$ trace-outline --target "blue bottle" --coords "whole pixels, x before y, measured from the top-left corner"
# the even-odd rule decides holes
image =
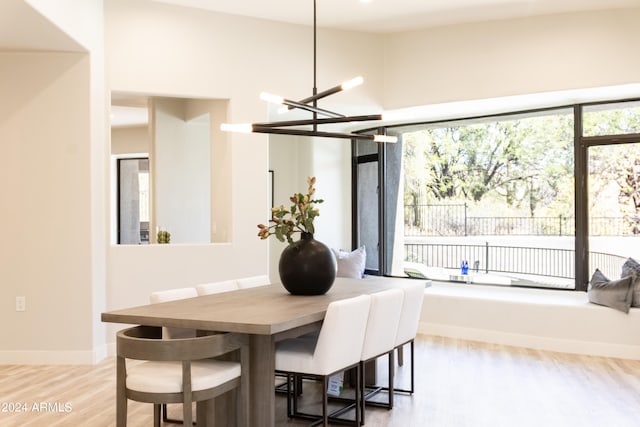
[[[461,267],[461,271],[463,275],[467,275],[468,273],[468,261],[464,260],[462,263]]]

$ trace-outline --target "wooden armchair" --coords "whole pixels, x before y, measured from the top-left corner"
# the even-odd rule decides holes
[[[185,425],[192,425],[192,402],[204,403],[204,410],[198,409],[198,415],[213,416],[213,398],[232,390],[236,390],[236,426],[248,426],[248,337],[238,334],[228,333],[200,336],[192,338],[162,339],[162,328],[138,326],[117,332],[117,427],[125,427],[127,420],[127,404],[129,399],[154,404],[154,426],[160,426],[160,408],[162,403],[183,403],[183,418]],[[212,359],[212,358],[238,351],[237,361]]]

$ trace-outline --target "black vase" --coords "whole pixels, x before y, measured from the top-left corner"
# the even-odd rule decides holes
[[[292,295],[321,295],[326,293],[332,286],[336,277],[337,267],[334,255],[326,245],[314,239],[311,233],[302,233],[301,239],[291,244],[282,252],[279,262],[279,273],[282,284]]]

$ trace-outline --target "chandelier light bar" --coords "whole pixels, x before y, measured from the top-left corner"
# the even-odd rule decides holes
[[[369,121],[381,120],[383,115],[361,115],[359,116],[355,116],[331,118],[319,118],[283,121],[273,122],[257,123],[251,124],[254,128],[258,127],[263,128],[286,127],[301,126],[317,124],[317,125],[341,123]]]
[[[279,96],[263,92],[260,96],[262,100],[285,106],[285,112],[289,110],[289,109],[298,108],[329,117],[343,117],[345,116],[334,112],[309,105],[299,102],[286,99]]]
[[[297,120],[259,123],[231,124],[222,124],[220,128],[224,131],[228,131],[248,133],[262,133],[288,135],[336,138],[355,138],[371,140],[376,142],[385,143],[393,143],[397,142],[397,137],[379,134],[365,134],[334,132],[316,130],[308,130],[289,127],[294,127],[334,123],[367,121],[382,120],[382,115],[365,115],[361,116],[356,116],[336,118]]]
[[[326,97],[342,91],[348,90],[362,84],[363,84],[364,79],[360,76],[345,82],[332,88],[326,90],[299,101],[301,103],[307,104],[322,99]]]
[[[364,80],[362,76],[358,76],[358,77],[342,83],[341,86],[342,90],[348,90],[357,86],[362,85]]]
[[[299,101],[290,100],[280,96],[262,92],[259,99],[284,106],[278,112],[284,112],[295,109],[303,110],[311,113],[313,118],[305,120],[276,121],[272,122],[243,124],[231,124],[223,123],[220,128],[224,131],[261,133],[287,135],[336,138],[351,139],[355,138],[371,140],[382,143],[397,143],[397,137],[380,134],[373,135],[369,134],[360,134],[349,132],[321,131],[318,126],[325,125],[354,122],[375,121],[382,120],[382,115],[366,115],[348,116],[318,107],[318,100],[363,84],[364,79],[360,76],[318,93],[316,85],[317,68],[316,64],[317,50],[316,46],[317,32],[316,0],[313,0],[313,88],[312,95]],[[319,119],[318,116],[325,116]],[[310,128],[304,129],[305,126]]]
[[[222,131],[234,132],[243,133],[251,133],[252,131],[252,124],[236,124],[222,123],[220,127]]]

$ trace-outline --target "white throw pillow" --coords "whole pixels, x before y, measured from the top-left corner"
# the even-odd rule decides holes
[[[365,246],[361,246],[353,251],[349,252],[348,251],[332,249],[337,261],[337,277],[343,277],[361,279],[364,277],[365,264],[366,260],[366,255]]]

